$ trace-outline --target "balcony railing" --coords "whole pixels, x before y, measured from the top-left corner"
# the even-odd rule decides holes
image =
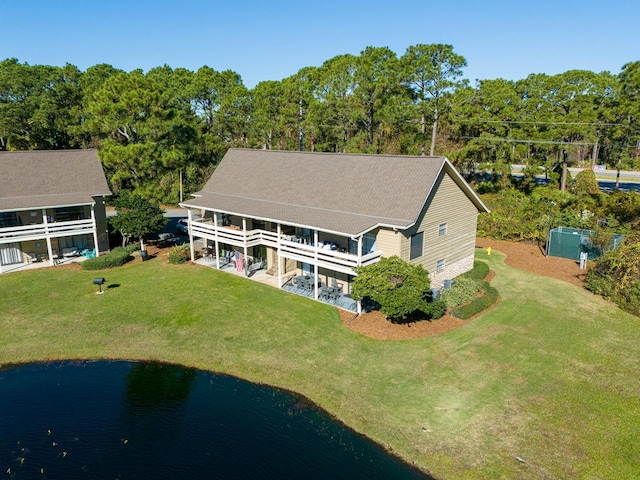
[[[83,234],[89,234],[93,232],[94,226],[94,222],[90,219],[83,220],[34,224],[11,227],[0,228],[0,241],[6,242],[7,241],[21,241],[36,240],[48,237],[60,237]]]
[[[237,227],[221,226],[216,227],[213,223],[198,220],[191,222],[191,233],[195,236],[239,247],[250,247],[260,245],[269,246],[278,249],[281,256],[291,259],[348,274],[353,274],[353,270],[359,265],[365,266],[377,262],[381,256],[382,252],[373,252],[362,256],[360,263],[358,263],[358,256],[351,254],[287,240],[288,236],[283,235],[279,238],[276,232],[257,229],[245,231]]]

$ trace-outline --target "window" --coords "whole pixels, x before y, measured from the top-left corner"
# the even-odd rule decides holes
[[[376,247],[376,235],[373,233],[367,233],[363,235],[362,255],[366,255],[375,251]],[[348,244],[349,253],[353,255],[357,255],[358,251],[358,240],[349,239]]]
[[[441,259],[437,261],[436,268],[436,272],[441,272],[444,270],[445,266],[445,260],[443,259]]]
[[[447,224],[445,223],[443,223],[439,225],[439,229],[438,234],[440,236],[445,236],[447,232]]]
[[[68,207],[56,208],[54,212],[55,221],[59,222],[68,221],[75,221],[85,219],[84,207],[80,206],[72,206]]]
[[[7,227],[11,227],[18,226],[18,218],[16,212],[0,212],[0,228]]]
[[[423,255],[423,232],[410,236],[410,259],[412,260]]]

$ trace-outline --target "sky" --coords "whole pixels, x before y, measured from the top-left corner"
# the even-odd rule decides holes
[[[411,44],[448,44],[468,61],[463,74],[474,86],[477,79],[522,79],[533,73],[557,74],[576,69],[617,74],[626,63],[640,60],[640,35],[637,0],[424,0],[322,0],[318,1],[256,0],[0,0],[0,59],[17,58],[22,64],[62,66],[69,62],[83,71],[96,64],[105,63],[126,71],[141,69],[145,71],[163,65],[195,71],[205,65],[219,71],[230,69],[241,75],[244,84],[249,88],[264,80],[281,80],[308,66],[320,66],[327,60],[346,53],[357,55],[368,46],[389,48],[400,57]]]

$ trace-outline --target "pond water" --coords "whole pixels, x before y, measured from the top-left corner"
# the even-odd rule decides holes
[[[413,479],[429,477],[387,454],[384,449],[335,421],[301,397],[279,390],[230,377],[169,364],[101,361],[97,362],[59,362],[18,366],[0,370],[0,472],[5,478],[28,479],[197,479],[206,478],[235,479],[286,479],[290,478],[321,479]]]

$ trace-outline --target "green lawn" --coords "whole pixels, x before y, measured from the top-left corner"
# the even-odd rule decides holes
[[[423,339],[399,341],[376,341],[344,329],[334,308],[212,269],[169,265],[157,259],[96,273],[54,268],[0,275],[0,364],[66,358],[152,359],[180,363],[283,387],[304,394],[344,422],[436,476],[444,478],[640,478],[640,383],[636,374],[640,359],[640,321],[585,291],[565,283],[521,272],[504,264],[501,254],[477,250],[477,258],[488,261],[497,274],[492,283],[502,293],[500,305],[454,332]],[[110,286],[103,295],[96,295],[95,276],[104,276]]]

